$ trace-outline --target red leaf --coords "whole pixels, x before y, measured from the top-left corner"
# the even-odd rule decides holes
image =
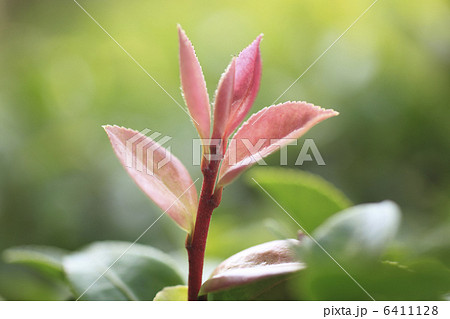
[[[259,45],[263,35],[260,35],[246,48],[242,51],[236,59],[236,66],[234,84],[233,102],[231,106],[230,115],[228,121],[224,138],[227,139],[243,120],[251,108],[259,90],[262,68],[261,58]]]
[[[316,124],[330,117],[338,115],[334,110],[324,109],[305,102],[288,102],[281,104],[266,108],[251,116],[247,122],[240,128],[230,142],[229,146],[224,158],[219,175],[219,180],[218,184],[221,186],[228,184],[238,176],[244,170],[257,162],[260,158],[264,158],[290,142],[288,139],[296,139],[303,135],[312,127]]]
[[[297,259],[293,249],[297,248],[300,244],[299,240],[290,239],[285,240],[277,240],[258,245],[244,250],[230,257],[221,263],[213,272],[210,277],[202,286],[200,294],[205,294],[228,289],[260,280],[270,277],[284,275],[299,271],[306,266]]]
[[[222,76],[219,82],[218,88],[216,94],[214,108],[214,124],[213,128],[212,139],[220,139],[224,137],[224,135],[227,123],[229,120],[234,91],[235,69],[235,60],[234,58]],[[226,141],[223,141],[223,150],[225,150],[226,145]]]
[[[180,161],[168,151],[150,138],[137,131],[121,127],[108,125],[104,127],[114,150],[121,163],[135,182],[144,192],[148,196],[182,228],[190,233],[193,228],[195,220],[197,208],[197,192],[189,173]]]
[[[179,40],[180,77],[184,98],[195,125],[199,134],[202,139],[208,139],[210,136],[210,108],[209,99],[204,78],[201,67],[195,53],[194,47],[180,26],[178,26]]]

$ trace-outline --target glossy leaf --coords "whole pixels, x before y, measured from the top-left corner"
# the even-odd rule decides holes
[[[304,264],[298,261],[293,249],[297,247],[301,242],[292,239],[288,240],[279,240],[266,243],[249,248],[232,256],[220,264],[213,272],[211,276],[203,285],[199,294],[207,294],[237,287],[238,286],[247,285],[267,278],[291,274],[305,268]]]
[[[306,231],[310,232],[325,221],[330,216],[350,206],[351,202],[343,193],[321,177],[298,169],[294,169],[263,167],[257,167],[250,172],[246,176],[248,184],[260,191],[259,186],[254,182],[256,181],[284,207],[295,220],[297,220]],[[291,225],[293,230],[298,231],[298,226],[287,216],[285,216],[287,225]]]
[[[385,250],[390,241],[394,238],[400,223],[400,211],[398,207],[395,203],[388,201],[384,202],[358,205],[347,209],[331,217],[312,233],[312,237],[326,250],[333,256],[339,256],[339,260],[350,261],[356,259],[364,261],[373,258],[379,257],[381,253]],[[308,252],[308,260],[313,259],[323,260],[329,258],[316,243],[309,238],[306,238],[302,247]]]
[[[92,244],[80,251],[70,254],[63,259],[64,271],[69,282],[73,289],[76,298],[82,295],[81,300],[153,300],[157,292],[165,287],[184,284],[175,264],[168,255],[152,247],[124,242],[98,242]]]
[[[187,301],[188,299],[188,286],[179,285],[177,286],[169,287],[165,287],[164,289],[157,293],[154,299],[154,301]]]
[[[251,108],[259,90],[262,70],[262,65],[259,45],[260,46],[262,35],[260,35],[246,48],[240,53],[236,59],[236,64],[233,100],[231,107],[230,114],[224,138],[227,139],[243,120]]]
[[[303,102],[288,102],[281,104],[266,108],[251,116],[247,122],[240,128],[231,140],[224,158],[219,175],[219,185],[223,186],[231,182],[241,173],[247,168],[254,164],[261,158],[265,157],[278,150],[283,146],[290,143],[292,139],[296,139],[303,135],[312,127],[316,124],[330,117],[338,115],[334,110],[325,109]]]
[[[60,248],[45,246],[20,246],[7,249],[3,253],[3,260],[8,263],[23,264],[29,266],[58,279],[63,279],[64,275],[62,265],[62,259],[68,252]]]
[[[201,138],[207,140],[210,136],[210,117],[211,119],[209,99],[204,78],[201,67],[195,53],[194,47],[180,26],[178,26],[179,42],[179,50],[180,70],[181,84],[184,98],[191,116]]]
[[[188,172],[181,162],[166,149],[151,139],[138,132],[118,126],[105,126],[104,128],[108,135],[115,153],[126,170],[136,183],[144,192],[148,196],[182,228],[188,232],[191,232],[195,219],[197,207],[197,196],[196,189]]]
[[[328,219],[311,233],[313,239],[306,237],[298,251],[302,259],[308,266],[300,279],[292,283],[300,298],[308,300],[370,300],[373,296],[376,300],[391,296],[388,286],[392,285],[395,274],[408,277],[407,270],[380,264],[382,255],[392,242],[398,228],[400,220],[400,210],[393,202],[386,201],[379,203],[358,205],[339,212]]]

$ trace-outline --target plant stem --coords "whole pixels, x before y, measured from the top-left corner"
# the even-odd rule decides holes
[[[213,210],[219,205],[221,197],[221,189],[215,192],[214,193],[216,179],[218,172],[220,160],[212,160],[205,163],[202,168],[202,172],[204,177],[194,229],[193,234],[186,239],[186,247],[188,254],[189,266],[188,289],[188,300],[191,301],[198,300],[198,295],[202,282],[202,278],[204,258],[207,236],[210,222]]]

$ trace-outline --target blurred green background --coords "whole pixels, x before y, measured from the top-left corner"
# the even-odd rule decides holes
[[[50,245],[73,250],[95,240],[134,240],[162,213],[134,184],[116,159],[101,125],[116,124],[139,130],[146,128],[171,136],[172,152],[184,162],[194,178],[200,177],[199,167],[192,166],[192,140],[197,134],[185,113],[72,1],[24,1],[0,0],[0,251],[12,246],[27,244]],[[337,186],[356,204],[390,199],[399,204],[403,212],[401,239],[415,252],[449,265],[450,201],[450,110],[450,2],[445,0],[421,1],[379,0],[279,101],[302,100],[338,110],[342,115],[322,123],[305,136],[313,138],[327,165],[323,166],[308,162],[300,168],[318,174]],[[271,104],[373,1],[346,1],[133,1],[79,0],[83,7],[181,104],[176,24],[180,23],[194,44],[212,97],[218,80],[230,59],[260,34],[265,33],[262,44],[263,74],[260,93],[251,112]],[[267,230],[271,220],[284,219],[283,212],[244,178],[225,189],[223,203],[214,215],[207,251],[209,267],[243,248],[277,238],[277,232]],[[58,288],[36,273],[17,266],[0,263],[0,297],[16,300],[60,298]],[[139,241],[172,253],[184,262],[184,234],[168,217],[164,217]],[[302,143],[289,147],[289,164],[293,167]],[[279,154],[268,159],[270,165],[279,166]]]

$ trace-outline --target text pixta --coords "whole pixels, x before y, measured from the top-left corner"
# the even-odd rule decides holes
[[[367,308],[358,306],[353,310],[349,307],[337,307],[331,306],[333,307],[328,307],[324,308],[324,317],[331,316],[345,316],[362,317],[366,315],[367,313]]]

